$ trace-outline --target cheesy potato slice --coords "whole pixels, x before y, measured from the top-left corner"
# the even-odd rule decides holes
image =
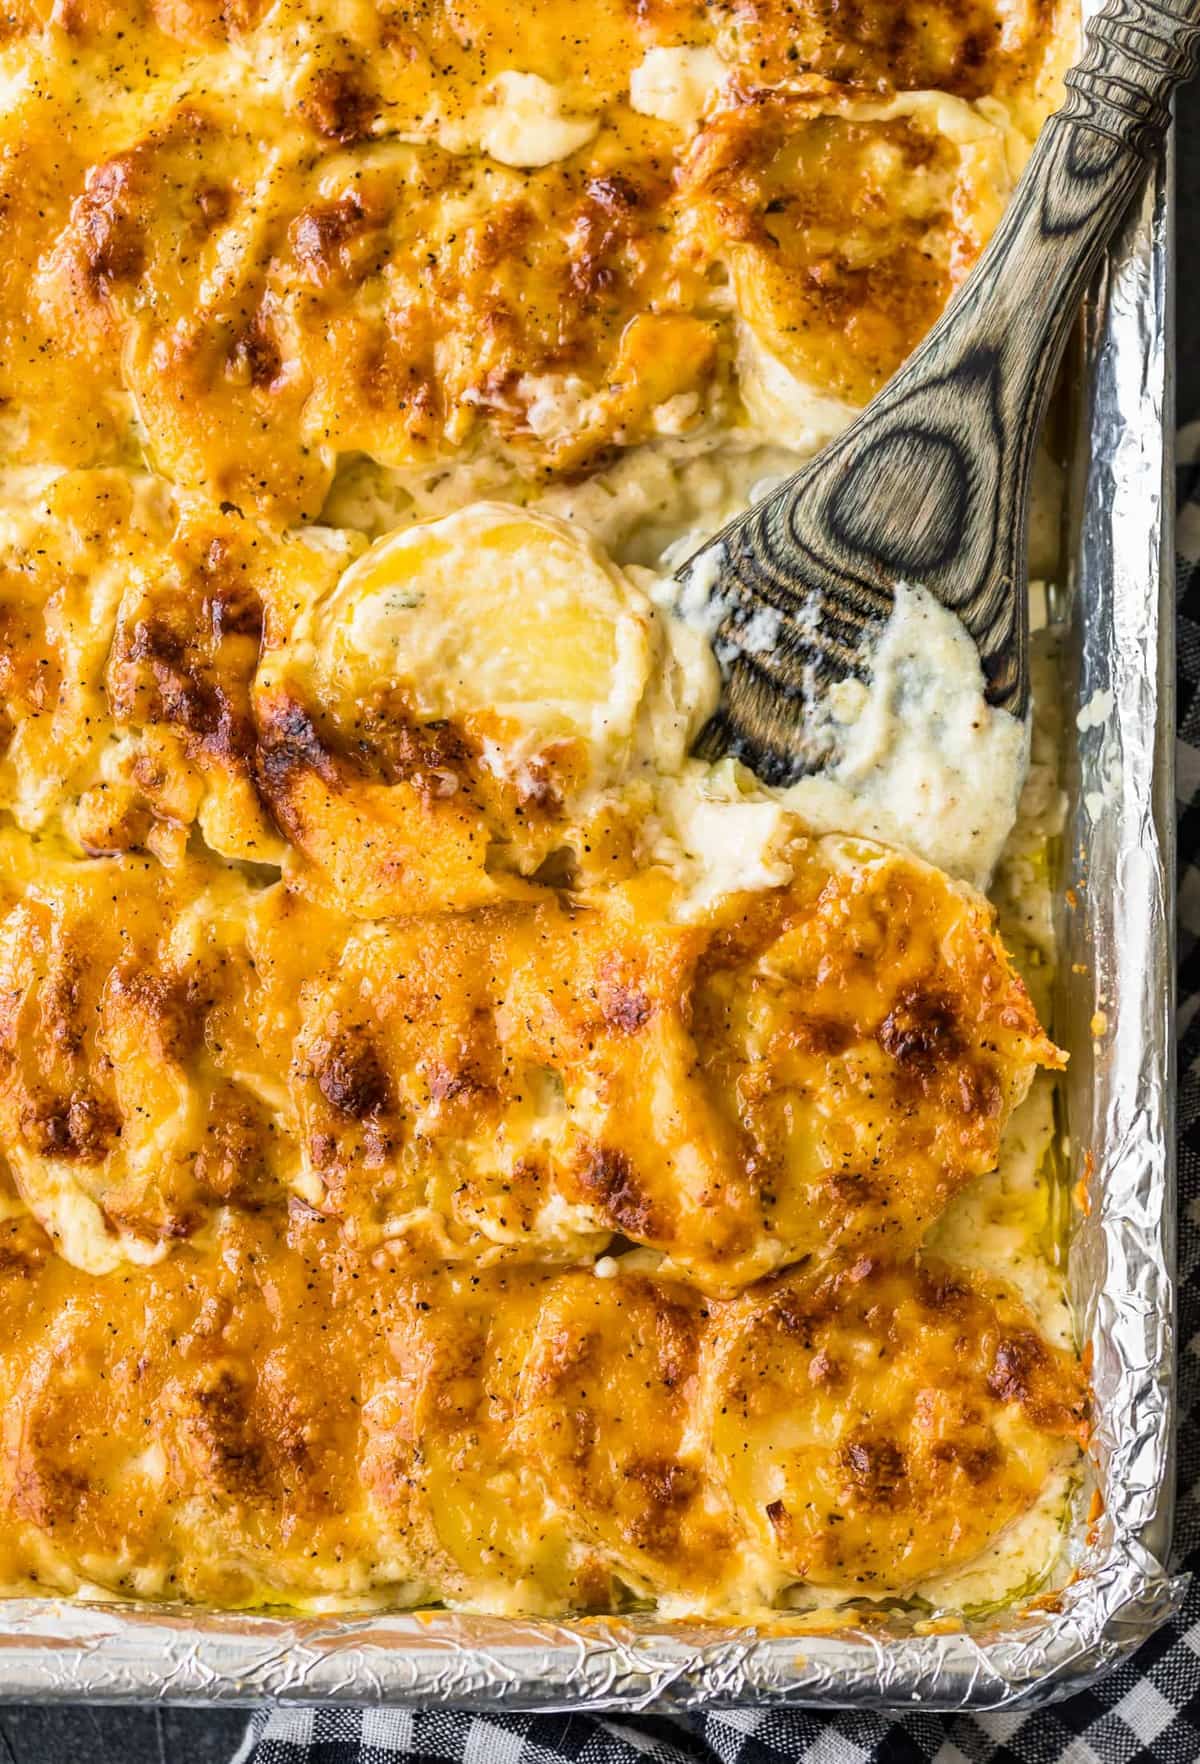
[[[210,850],[248,863],[279,863],[285,847],[258,787],[252,698],[265,623],[278,635],[363,546],[355,535],[268,535],[236,514],[182,496],[150,477],[109,470],[54,473],[47,484],[23,486],[0,511],[0,674],[5,684],[0,803],[27,832],[46,832],[91,855],[153,850],[165,859],[194,826]]]
[[[501,505],[475,504],[444,519],[404,529],[378,542],[301,618],[278,649],[269,646],[255,685],[262,789],[295,847],[313,866],[312,886],[329,889],[348,910],[368,916],[479,905],[534,893],[521,877],[557,883],[627,869],[654,768],[680,762],[687,717],[678,713],[669,750],[650,753],[646,725],[661,705],[663,723],[672,717],[673,668],[660,620],[644,596],[586,537],[555,521]]]
[[[685,168],[689,205],[716,256],[728,265],[742,327],[740,365],[743,396],[760,427],[802,446],[824,438],[881,387],[910,354],[965,276],[995,227],[1012,186],[1004,129],[960,100],[930,92],[866,105],[814,82],[807,88],[761,90],[707,120],[695,139]]]
[[[534,1346],[541,1303],[552,1301],[558,1282],[543,1271],[523,1269],[518,1273],[420,1278],[402,1283],[394,1308],[386,1358],[367,1372],[359,1471],[367,1503],[386,1534],[399,1535],[444,1597],[465,1608],[556,1614],[564,1610],[613,1610],[629,1602],[630,1586],[620,1577],[612,1558],[553,1500],[536,1443],[516,1447],[514,1433],[526,1360]]]
[[[712,1606],[734,1596],[745,1545],[744,1532],[709,1471],[705,1443],[694,1421],[705,1341],[712,1314],[692,1288],[628,1274],[615,1263],[602,1272],[567,1273],[546,1286],[521,1371],[511,1439],[520,1455],[542,1466],[553,1505],[642,1596],[684,1596]]]
[[[217,1209],[230,1205],[254,1209],[283,1200],[296,1149],[274,1132],[272,1062],[286,1056],[287,1036],[278,1034],[282,1001],[270,998],[255,962],[270,974],[270,932],[254,890],[237,871],[162,866],[148,854],[75,861],[46,840],[28,841],[6,829],[0,837],[0,963],[6,1000],[0,1042],[0,1113],[6,1156],[23,1199],[67,1261],[94,1274],[161,1256],[173,1242],[200,1234]]]
[[[601,750],[617,748],[630,740],[650,670],[650,613],[596,546],[561,523],[502,505],[476,504],[442,520],[406,529],[372,547],[347,573],[319,617],[322,633],[318,672],[333,697],[371,691],[385,677],[411,695],[417,716],[459,722],[484,715],[528,733],[534,742],[581,739]]]
[[[301,1231],[294,1253],[284,1249],[275,1224],[246,1214],[224,1235],[215,1258],[172,1257],[147,1280],[141,1270],[101,1278],[80,1274],[55,1254],[29,1220],[3,1229],[6,1314],[13,1320],[2,1351],[5,1407],[0,1571],[7,1586],[36,1583],[43,1594],[100,1585],[122,1595],[201,1602],[227,1609],[290,1601],[314,1609],[366,1600],[414,1603],[436,1595],[415,1551],[366,1504],[358,1474],[360,1369],[386,1350],[388,1303],[354,1302],[333,1261]]]
[[[1044,1341],[1019,1302],[998,1283],[933,1261],[897,1269],[865,1259],[821,1285],[788,1275],[722,1310],[714,1328],[702,1407],[719,1475],[734,1506],[756,1533],[766,1577],[857,1594],[902,1593],[971,1561],[1033,1504],[1051,1477],[1086,1436],[1085,1388],[1073,1360]]]

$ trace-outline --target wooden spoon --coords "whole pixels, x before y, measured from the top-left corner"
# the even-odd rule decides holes
[[[1067,102],[1046,122],[1001,224],[973,272],[914,355],[843,434],[776,492],[725,528],[677,571],[680,607],[704,617],[724,676],[720,702],[695,744],[702,758],[734,753],[770,784],[789,783],[832,758],[833,740],[820,704],[829,685],[846,677],[869,678],[871,652],[892,607],[896,583],[920,584],[960,617],[979,648],[989,702],[1023,717],[1028,703],[1027,517],[1032,460],[1050,392],[1085,284],[1166,140],[1173,89],[1195,72],[1200,48],[1200,0],[1111,0],[1086,29],[1084,58],[1067,74]]]

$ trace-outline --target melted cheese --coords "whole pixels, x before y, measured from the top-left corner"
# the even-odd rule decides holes
[[[228,1606],[296,1601],[311,1608],[440,1598],[455,1607],[547,1612],[610,1609],[650,1595],[683,1612],[765,1613],[805,1585],[827,1592],[902,1593],[971,1559],[1067,1465],[1082,1430],[1083,1384],[1068,1357],[1040,1342],[1020,1304],[994,1283],[937,1266],[849,1272],[828,1283],[796,1273],[731,1301],[702,1301],[692,1289],[617,1264],[604,1280],[589,1272],[413,1273],[341,1243],[328,1223],[297,1212],[283,1243],[269,1222],[245,1213],[224,1225],[218,1258],[205,1262],[186,1249],[158,1268],[83,1283],[26,1221],[0,1226],[6,1329],[0,1360],[6,1396],[0,1491],[9,1519],[0,1538],[0,1570],[8,1583],[191,1599]],[[873,1370],[875,1336],[885,1317],[896,1351],[882,1380]]]
[[[616,1233],[654,1248],[705,1290],[729,1290],[789,1262],[829,1255],[909,1255],[956,1192],[996,1166],[1002,1126],[1039,1065],[1058,1063],[975,898],[899,853],[843,841],[797,842],[788,887],[724,897],[701,923],[671,921],[672,887],[653,871],[632,884],[590,890],[569,910],[547,884],[474,913],[396,918],[374,897],[367,922],[348,916],[327,883],[262,886],[235,872],[135,855],[71,861],[10,833],[2,851],[11,904],[0,924],[0,983],[5,1001],[0,1119],[16,1184],[67,1260],[98,1274],[205,1233],[223,1205],[284,1203],[289,1191],[365,1244],[394,1240],[408,1254],[561,1256],[588,1253]]]
[[[988,903],[948,872],[983,879],[1013,806],[974,747],[923,816],[906,765],[917,736],[899,700],[914,646],[880,651],[877,701],[845,723],[847,776],[781,802],[737,768],[687,758],[718,681],[705,637],[673,617],[664,578],[720,525],[841,427],[919,340],[987,242],[1071,49],[1072,22],[1050,0],[800,7],[791,0],[392,4],[379,0],[15,0],[0,39],[0,1275],[0,1582],[7,1587],[320,1610],[423,1604],[545,1615],[655,1604],[660,1613],[831,1620],[849,1598],[911,1598],[962,1611],[1028,1593],[1053,1566],[1087,1420],[1063,1287],[1048,1009],[1047,841],[1054,835],[1053,735],[1041,712],[1022,809]],[[938,627],[961,701],[940,711],[967,729],[979,682],[951,622]]]
[[[428,6],[418,18],[350,0],[328,11],[282,0],[217,21],[206,7],[153,9],[115,33],[113,12],[75,0],[61,23],[30,19],[0,52],[13,67],[0,156],[9,281],[1,307],[3,423],[9,455],[33,462],[126,463],[141,451],[170,478],[281,522],[318,514],[340,459],[360,452],[399,468],[498,446],[529,476],[576,474],[611,450],[748,411],[762,419],[761,376],[737,341],[748,329],[783,372],[830,408],[859,405],[919,339],[986,242],[1012,184],[1013,96],[1054,51],[1054,20],[1028,19],[993,56],[1007,73],[989,102],[975,77],[899,81],[896,93],[827,75],[819,49],[767,78],[750,34],[729,35],[721,9],[654,7],[637,23],[616,0],[589,10],[587,26],[491,20],[489,6]]]

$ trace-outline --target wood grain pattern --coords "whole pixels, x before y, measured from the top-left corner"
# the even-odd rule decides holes
[[[1046,125],[1000,226],[975,270],[919,349],[848,430],[778,491],[731,525],[677,573],[692,606],[710,581],[724,692],[696,747],[706,758],[732,751],[768,782],[784,783],[821,766],[831,751],[819,701],[832,680],[868,673],[871,644],[890,610],[897,581],[919,582],[962,618],[980,650],[990,702],[1023,716],[1028,701],[1027,518],[1032,461],[1055,374],[1086,283],[1163,143],[1173,88],[1194,72],[1200,50],[1200,0],[1114,0],[1089,26],[1084,56],[1068,76],[1068,102]]]

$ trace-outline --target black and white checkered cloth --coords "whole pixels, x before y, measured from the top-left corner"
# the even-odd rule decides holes
[[[395,1710],[277,1709],[256,1714],[234,1764],[627,1764],[928,1764],[1197,1764],[1200,1759],[1200,422],[1180,435],[1178,546],[1180,913],[1179,1111],[1181,1428],[1177,1557],[1195,1575],[1181,1616],[1094,1689],[1047,1709],[977,1717],[744,1710],[680,1717],[531,1716]]]

